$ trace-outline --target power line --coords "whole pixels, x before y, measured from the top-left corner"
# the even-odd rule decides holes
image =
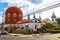
[[[60,6],[60,3],[57,3],[55,4],[42,9],[36,11],[31,13],[32,14],[29,14],[22,17],[25,17],[29,15],[32,15],[45,11],[55,8]]]

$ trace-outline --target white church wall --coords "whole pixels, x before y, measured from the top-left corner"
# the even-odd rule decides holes
[[[25,28],[27,24],[29,28],[35,29],[35,25],[37,25],[37,28],[41,28],[41,24],[39,23],[23,23],[21,24],[17,24],[21,27],[20,28],[23,26]]]
[[[10,26],[10,24],[4,24],[6,25],[2,25],[5,26]]]
[[[16,26],[21,28],[23,26],[25,29],[26,27],[27,24],[28,26],[28,27],[33,29],[34,31],[35,29],[35,25],[37,25],[37,28],[41,28],[41,24],[40,23],[36,23],[28,22],[30,23],[26,23],[16,24],[11,24],[11,26],[16,25]],[[10,24],[6,24],[3,26],[10,26]]]

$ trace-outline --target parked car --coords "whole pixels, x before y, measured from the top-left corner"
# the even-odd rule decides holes
[[[8,33],[8,32],[4,30],[0,30],[0,35],[7,35]]]

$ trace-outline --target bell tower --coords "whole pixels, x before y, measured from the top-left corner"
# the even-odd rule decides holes
[[[53,13],[51,17],[53,23],[57,23],[56,18],[56,16],[54,12]]]

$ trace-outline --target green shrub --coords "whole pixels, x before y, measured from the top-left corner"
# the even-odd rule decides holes
[[[50,23],[47,23],[41,27],[46,27],[44,28],[49,29],[53,30],[57,27],[56,24]]]
[[[49,30],[50,33],[60,33],[60,30]]]
[[[55,29],[56,30],[60,30],[60,25],[58,24]]]
[[[4,28],[7,32],[9,28],[9,26],[4,26]]]
[[[4,29],[8,29],[10,27],[8,26],[4,26]]]
[[[19,33],[21,32],[21,30],[17,30],[14,32]]]

